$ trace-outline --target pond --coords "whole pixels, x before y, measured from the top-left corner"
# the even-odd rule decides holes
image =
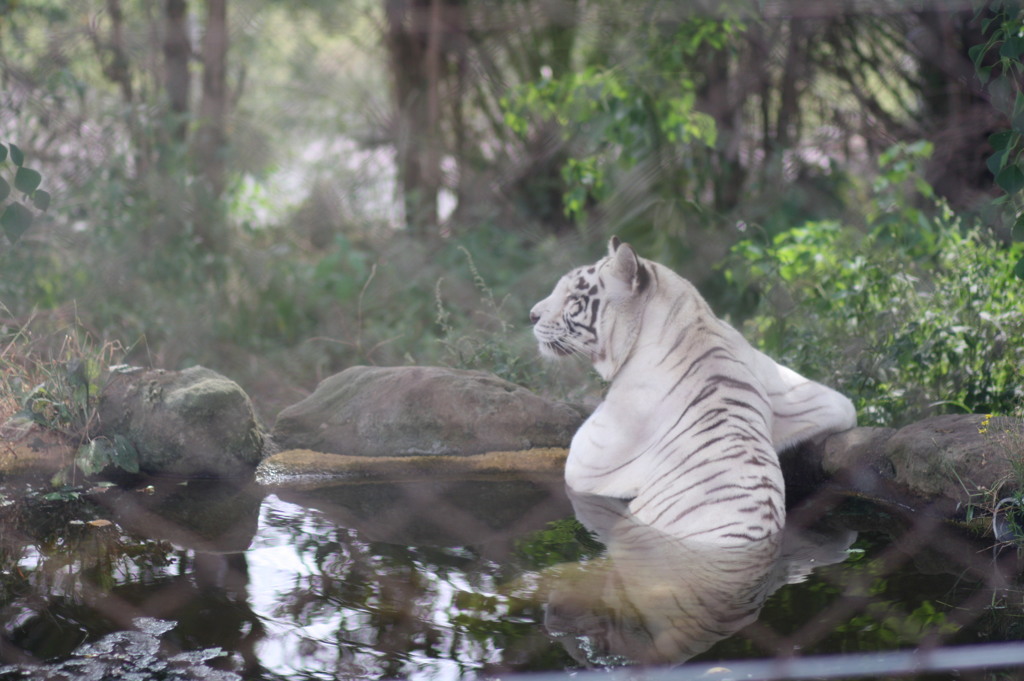
[[[311,481],[279,487],[157,480],[127,487],[98,486],[56,495],[45,489],[6,489],[0,538],[0,679],[42,678],[237,679],[483,679],[522,673],[690,663],[704,672],[728,661],[896,650],[1019,640],[1024,630],[1024,610],[1015,551],[996,552],[924,514],[902,513],[836,494],[819,494],[793,509],[784,541],[727,552],[688,545],[634,523],[620,502],[567,495],[560,478],[531,478],[374,482]]]

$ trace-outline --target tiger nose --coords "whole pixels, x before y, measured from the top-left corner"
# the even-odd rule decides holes
[[[536,325],[541,317],[541,304],[537,303],[539,304],[534,305],[530,311],[529,316],[530,321],[531,325]]]

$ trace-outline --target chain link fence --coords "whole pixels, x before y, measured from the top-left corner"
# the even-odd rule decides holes
[[[303,479],[273,486],[157,480],[134,486],[103,486],[62,493],[5,491],[0,545],[0,679],[44,678],[407,679],[564,678],[716,678],[1017,678],[1024,670],[1024,601],[1016,549],[998,549],[926,512],[876,503],[832,489],[818,489],[791,509],[784,538],[739,551],[710,550],[690,545],[634,522],[621,502],[568,495],[560,475],[476,473],[392,481]]]

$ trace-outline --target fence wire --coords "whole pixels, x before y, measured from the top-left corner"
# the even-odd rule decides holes
[[[1024,602],[1017,551],[1000,550],[929,513],[878,505],[826,487],[809,495],[791,509],[784,541],[737,554],[697,549],[633,523],[620,503],[568,496],[560,475],[471,475],[402,480],[308,480],[275,486],[154,480],[127,487],[91,487],[66,495],[7,493],[0,533],[0,679],[49,678],[232,679],[536,679],[646,679],[1024,678]]]

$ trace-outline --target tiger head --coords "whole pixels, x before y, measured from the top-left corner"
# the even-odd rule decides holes
[[[652,276],[651,264],[639,258],[631,246],[614,237],[610,240],[608,255],[592,265],[576,268],[561,278],[550,295],[532,308],[530,317],[541,353],[551,358],[577,354],[589,359],[604,378],[610,379],[628,353],[637,336]]]

